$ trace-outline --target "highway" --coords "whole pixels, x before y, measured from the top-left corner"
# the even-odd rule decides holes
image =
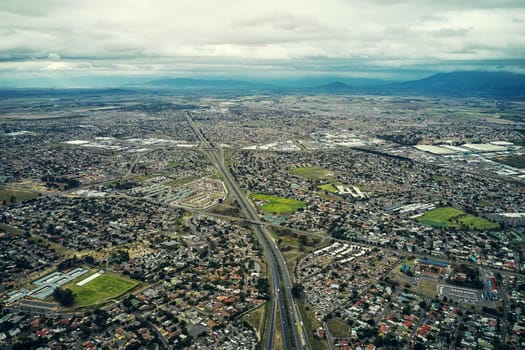
[[[272,299],[271,314],[268,328],[266,349],[271,350],[274,346],[273,342],[275,336],[274,331],[279,321],[282,332],[284,349],[289,350],[294,349],[312,349],[297,305],[292,295],[292,282],[283,256],[266,227],[262,225],[252,224],[253,229],[263,248],[267,260],[272,282]],[[259,222],[259,217],[255,209],[240,189],[235,179],[225,165],[222,149],[215,149],[204,136],[188,114],[186,119],[200,142],[200,149],[205,153],[220,172],[226,185],[239,204],[247,219],[255,222]],[[279,320],[277,320],[277,309],[279,313]]]

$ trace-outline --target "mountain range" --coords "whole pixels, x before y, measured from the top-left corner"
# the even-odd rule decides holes
[[[519,98],[525,97],[525,74],[518,74],[507,72],[462,71],[447,73],[439,73],[422,79],[395,83],[381,83],[353,85],[338,81],[322,85],[298,87],[290,87],[246,81],[228,80],[208,80],[181,78],[162,79],[139,84],[123,86],[124,88],[168,89],[245,90],[260,90],[294,92],[340,94],[354,94],[361,93],[370,94],[403,95],[440,96],[454,96],[458,97],[475,96]]]
[[[330,83],[321,85],[308,85],[308,79],[303,80],[301,86],[281,85],[278,81],[274,84],[239,80],[222,80],[179,78],[168,78],[124,85],[117,89],[11,89],[5,88],[0,90],[0,97],[4,98],[14,96],[29,95],[33,96],[42,95],[64,95],[94,93],[131,93],[143,90],[156,91],[178,91],[203,94],[216,92],[227,93],[241,93],[258,91],[272,93],[313,93],[336,94],[363,94],[386,95],[463,97],[472,96],[525,100],[525,74],[506,72],[463,71],[445,73],[438,73],[422,79],[403,82],[387,82],[375,79],[365,79],[334,81]]]

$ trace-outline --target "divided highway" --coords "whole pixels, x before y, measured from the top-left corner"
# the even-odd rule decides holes
[[[259,241],[262,245],[268,264],[272,280],[272,309],[267,336],[268,341],[266,345],[267,350],[273,350],[274,332],[276,326],[280,326],[282,330],[284,349],[289,350],[294,349],[311,349],[307,333],[304,327],[299,309],[292,295],[292,282],[283,256],[265,226],[256,224],[252,224],[253,229]],[[259,221],[259,217],[255,209],[240,189],[236,181],[224,163],[223,151],[213,147],[204,136],[188,114],[186,119],[200,142],[202,151],[206,153],[220,172],[226,185],[239,204],[247,219],[255,222]],[[280,320],[277,320],[277,312],[279,312]]]

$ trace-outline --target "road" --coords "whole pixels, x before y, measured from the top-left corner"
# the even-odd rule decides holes
[[[506,336],[509,325],[509,322],[508,317],[510,305],[510,301],[508,297],[507,290],[502,286],[500,286],[500,291],[499,291],[504,305],[503,308],[503,312],[501,332],[501,342],[506,345]]]
[[[373,248],[379,248],[383,250],[407,256],[412,255],[418,257],[423,257],[436,260],[445,260],[460,264],[465,264],[475,268],[478,268],[493,272],[504,272],[505,274],[519,276],[522,274],[510,271],[496,268],[479,265],[468,261],[457,261],[442,257],[435,257],[428,254],[416,253],[412,253],[402,249],[389,248],[375,245],[364,242],[355,242],[358,244]],[[506,334],[508,329],[509,323],[508,317],[510,301],[508,299],[507,291],[500,286],[500,294],[504,305],[503,312],[501,334],[502,343],[506,343]],[[282,226],[269,223],[258,220],[243,219],[241,218],[217,214],[211,214],[211,215],[231,220],[242,220],[257,225],[262,225],[268,227],[277,227],[282,228]],[[318,233],[313,233],[309,231],[305,231],[287,227],[286,229],[293,231],[299,234],[311,235],[319,237]],[[344,243],[352,242],[351,241],[335,239],[331,238],[335,241],[338,241]],[[333,345],[329,337],[328,336],[329,344],[332,348]],[[486,281],[487,277],[483,277],[482,280]],[[388,271],[385,275],[388,275]]]
[[[166,349],[170,350],[174,348],[169,344],[169,342],[165,337],[160,331],[156,325],[149,321],[147,321],[148,325],[153,329],[156,334],[158,338],[162,343],[165,349]],[[136,314],[137,318],[139,315]]]
[[[124,179],[127,179],[131,174],[133,170],[133,169],[138,162],[141,157],[141,154],[138,154],[133,162],[130,166],[128,170],[124,176]]]
[[[273,349],[274,333],[276,322],[279,322],[282,330],[284,349],[289,350],[294,348],[299,349],[311,349],[311,348],[299,309],[292,295],[292,282],[283,256],[266,227],[258,224],[252,224],[253,230],[261,243],[267,260],[272,281],[272,311],[268,329],[266,349],[269,350]],[[186,119],[200,142],[200,149],[205,153],[220,172],[226,185],[239,204],[246,218],[255,222],[259,222],[259,217],[255,209],[240,189],[236,181],[224,163],[223,151],[212,146],[199,129],[188,114]],[[277,310],[279,310],[280,320],[277,320]]]
[[[325,322],[324,321],[323,326],[325,330],[325,334],[328,341],[328,343],[330,350],[335,350],[337,349],[334,343],[335,343],[335,340],[331,334],[327,322]]]

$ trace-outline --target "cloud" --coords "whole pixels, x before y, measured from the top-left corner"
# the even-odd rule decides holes
[[[57,53],[52,52],[48,54],[47,58],[50,60],[59,60],[61,58],[59,54]]]
[[[146,74],[149,68],[151,74],[172,74],[198,70],[204,66],[230,72],[227,68],[251,70],[269,66],[277,72],[288,71],[294,66],[311,72],[325,70],[323,66],[315,67],[309,63],[325,64],[337,60],[345,60],[344,70],[366,66],[405,67],[426,62],[521,59],[525,56],[525,3],[521,0],[474,0],[468,1],[400,0],[396,1],[378,0],[327,0],[323,1],[269,0],[263,2],[251,0],[226,0],[220,3],[213,0],[192,1],[188,0],[122,1],[93,0],[85,1],[51,0],[27,1],[1,0],[0,8],[0,63],[4,62],[3,70],[35,72],[112,72],[118,74]]]

